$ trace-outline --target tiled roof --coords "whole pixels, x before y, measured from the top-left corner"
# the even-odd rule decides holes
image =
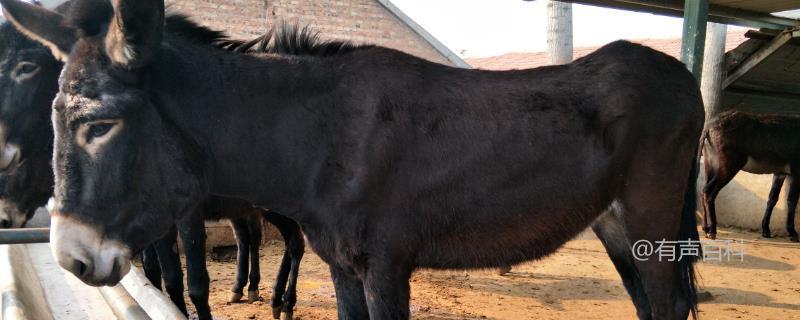
[[[548,65],[546,52],[516,52],[491,57],[477,58],[468,58],[464,60],[475,68],[495,70],[525,69]],[[639,43],[644,45],[666,53],[676,58],[680,58],[681,38],[675,39],[652,39],[630,40],[633,42]],[[734,31],[729,31],[726,36],[726,52],[733,49],[746,40],[743,29]],[[585,56],[601,47],[602,46],[595,46],[591,47],[584,47],[574,48],[573,55],[574,59]]]

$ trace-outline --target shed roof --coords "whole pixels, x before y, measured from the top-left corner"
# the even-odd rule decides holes
[[[800,20],[777,16],[773,13],[790,10],[800,9],[800,1],[794,0],[709,0],[708,20],[714,22],[761,28],[774,28],[781,29],[785,27],[800,26]],[[685,0],[557,0],[564,2],[568,2],[598,6],[610,8],[672,16],[682,17]]]
[[[800,3],[796,0],[710,0],[709,3],[714,5],[757,12],[764,13],[771,13],[796,9],[800,8]]]
[[[763,112],[780,112],[796,113],[800,112],[800,31],[795,29],[778,32],[763,32],[752,31],[747,34],[749,39],[734,49],[726,53],[727,76],[723,84],[722,107],[726,109],[731,108]]]

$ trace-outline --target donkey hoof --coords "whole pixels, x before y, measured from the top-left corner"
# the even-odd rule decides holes
[[[762,232],[762,237],[765,238],[771,238],[771,232]]]
[[[273,319],[280,319],[281,315],[282,306],[273,306],[272,309]]]
[[[800,237],[799,239],[798,235],[792,235],[794,236],[790,236],[790,241],[795,242],[800,242]]]
[[[501,266],[503,267],[499,267],[497,271],[497,274],[501,276],[508,274],[511,270],[512,269],[511,266]]]
[[[293,312],[289,311],[283,313],[280,319],[283,320],[293,320]]]
[[[706,233],[706,238],[713,240],[717,239],[716,238],[716,233]]]
[[[261,297],[259,295],[259,291],[257,290],[253,291],[248,291],[248,302],[252,303],[258,301],[262,301]]]
[[[231,303],[235,303],[240,302],[243,297],[243,295],[244,294],[240,293],[233,292],[231,296],[230,301]]]

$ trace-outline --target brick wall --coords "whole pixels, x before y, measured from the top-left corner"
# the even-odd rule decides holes
[[[249,39],[262,34],[272,25],[283,21],[290,23],[308,24],[320,31],[323,38],[344,39],[359,43],[370,43],[397,49],[437,62],[451,64],[447,59],[431,46],[428,42],[407,26],[375,0],[166,0],[171,9],[188,15],[196,21],[213,28],[224,30],[235,37]]]

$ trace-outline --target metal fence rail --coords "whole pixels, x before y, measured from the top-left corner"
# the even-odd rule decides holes
[[[53,319],[52,311],[43,291],[42,283],[39,279],[28,252],[30,246],[21,244],[48,243],[50,228],[27,228],[25,229],[0,229],[0,296],[0,320],[40,320]],[[139,271],[134,268],[118,285],[111,287],[102,287],[97,289],[107,305],[118,319],[129,320],[178,320],[186,318],[163,293],[153,287]],[[49,245],[46,250],[50,251]]]
[[[39,243],[45,243],[49,242],[49,238],[50,228],[25,228],[23,229],[6,229],[0,230],[0,245],[5,244],[16,244]]]

